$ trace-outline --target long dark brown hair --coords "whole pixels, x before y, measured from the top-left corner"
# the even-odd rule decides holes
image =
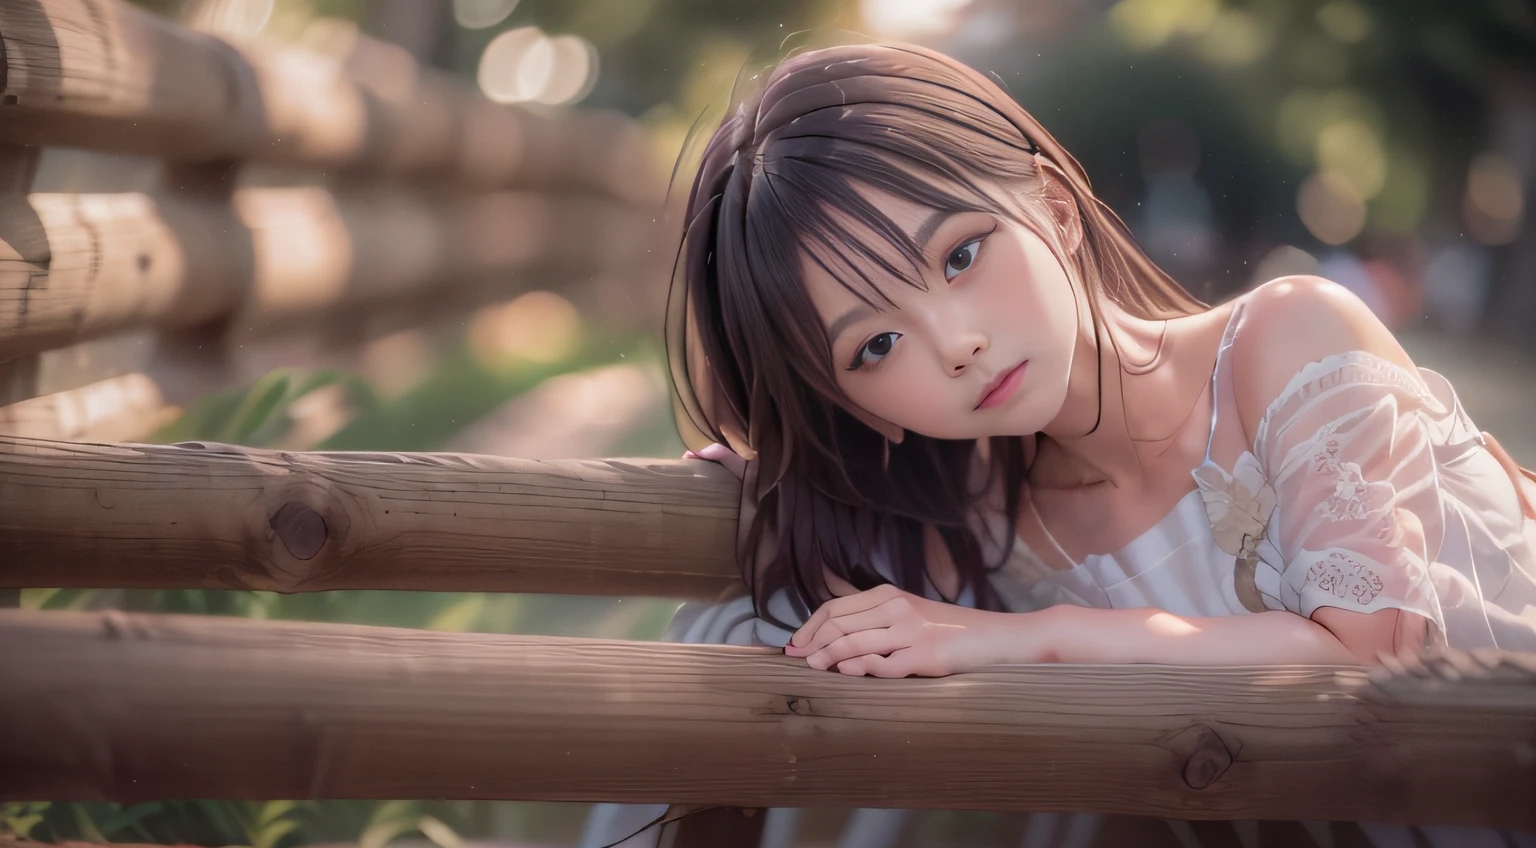
[[[943,440],[910,433],[894,444],[836,386],[828,338],[803,280],[802,261],[816,261],[859,298],[878,308],[885,277],[920,286],[921,247],[854,187],[870,187],[934,210],[991,212],[1019,220],[1051,244],[1073,281],[1086,290],[1096,330],[1101,326],[1097,299],[1106,297],[1136,316],[1160,320],[1205,308],[1144,256],[1118,217],[1095,198],[1079,164],[990,79],[942,54],[915,46],[862,44],[804,52],[780,63],[721,123],[708,143],[688,199],[682,247],[668,308],[668,350],[680,431],[691,448],[718,441],[749,459],[736,553],[759,614],[774,620],[766,601],[785,588],[799,618],[832,596],[824,568],[863,590],[887,582],[927,598],[939,595],[925,555],[925,527],[936,531],[977,607],[997,609],[1001,604],[988,579],[988,549],[1007,551],[1027,471],[1022,439]],[[1075,205],[1082,229],[1080,247],[1068,255],[1045,207],[1044,170],[1055,199]],[[985,545],[978,514],[982,492],[1002,491],[1006,534]],[[998,186],[1034,186],[1038,190],[1010,203]],[[890,260],[892,247],[911,267]]]

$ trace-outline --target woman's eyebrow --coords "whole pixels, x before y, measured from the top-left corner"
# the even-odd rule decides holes
[[[958,213],[954,210],[936,210],[919,227],[913,237],[913,241],[917,244],[923,253],[927,253],[929,247],[928,243],[932,238],[937,229],[948,219]]]
[[[865,317],[874,311],[868,304],[862,304],[853,307],[831,324],[827,331],[829,340],[835,342],[842,331],[852,324]]]

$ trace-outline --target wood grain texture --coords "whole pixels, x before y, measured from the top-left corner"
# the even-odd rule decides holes
[[[294,798],[466,798],[704,804],[750,807],[817,805],[999,810],[1085,810],[1201,820],[1242,818],[1488,824],[1530,828],[1536,820],[1536,762],[1519,751],[1536,735],[1536,715],[1529,706],[1433,707],[1361,697],[1365,670],[1339,667],[1191,668],[1160,666],[1024,666],[939,679],[878,680],[814,671],[772,649],[428,632],[357,626],[101,613],[5,611],[0,616],[0,795],[11,799]],[[1188,765],[1210,735],[1230,754],[1231,764],[1200,789],[1187,783]]]
[[[319,187],[249,189],[236,192],[232,202],[143,193],[89,195],[34,194],[29,197],[52,255],[48,263],[31,262],[8,249],[24,218],[0,218],[0,360],[134,328],[178,329],[224,319],[253,334],[283,332],[298,318],[318,319],[362,306],[447,299],[487,289],[509,296],[538,280],[623,272],[642,276],[655,232],[649,218],[614,200],[512,191],[446,197],[398,188],[355,189],[339,196]]]
[[[64,146],[196,161],[246,161],[320,169],[447,178],[482,187],[560,185],[643,202],[660,196],[661,181],[638,126],[620,116],[567,109],[545,114],[497,104],[445,74],[421,68],[403,54],[404,67],[392,69],[390,88],[352,76],[342,61],[316,53],[258,45],[236,45],[183,28],[119,0],[5,0],[0,3],[0,33],[7,59],[0,101],[0,140],[32,146]]]
[[[723,469],[706,461],[634,460],[536,461],[456,454],[279,452],[197,443],[188,446],[98,445],[0,437],[0,587],[245,588],[292,592],[363,588],[711,597],[741,589],[733,555],[739,484]],[[315,517],[324,525],[324,541],[314,540]]]

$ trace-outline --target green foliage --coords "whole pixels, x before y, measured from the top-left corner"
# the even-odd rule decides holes
[[[271,801],[263,803],[255,803],[248,806],[253,814],[248,819],[247,833],[251,848],[276,848],[280,840],[300,827],[303,821],[291,814],[300,808],[297,801]]]
[[[323,450],[371,450],[416,451],[437,450],[468,424],[485,416],[509,400],[533,388],[551,377],[625,360],[655,359],[658,353],[644,337],[620,336],[612,338],[588,339],[578,351],[567,359],[554,362],[516,362],[493,369],[477,359],[467,345],[448,351],[435,366],[429,376],[397,398],[377,405],[367,414],[357,414],[347,425],[316,447]]]
[[[156,434],[154,442],[211,441],[252,446],[269,446],[286,434],[294,422],[289,414],[296,403],[322,389],[332,386],[342,387],[359,415],[369,415],[377,409],[378,402],[370,385],[357,375],[335,370],[306,371],[298,369],[280,369],[263,376],[251,385],[216,393],[192,405],[183,415]]]
[[[21,803],[0,803],[0,829],[22,838],[28,838],[33,828],[43,820],[44,814],[50,806],[48,802],[25,802]]]
[[[356,842],[365,848],[380,848],[399,837],[416,831],[443,848],[463,848],[459,831],[472,822],[478,810],[471,804],[440,802],[396,801],[258,801],[191,800],[152,802],[128,806],[99,802],[49,803],[0,803],[0,831],[39,841],[137,842],[266,848],[282,848],[314,842]]]

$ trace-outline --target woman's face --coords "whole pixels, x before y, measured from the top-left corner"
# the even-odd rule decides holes
[[[878,269],[866,269],[894,306],[879,311],[867,305],[809,257],[802,262],[808,291],[831,341],[834,374],[849,399],[867,412],[919,434],[948,440],[1031,434],[1045,429],[1064,405],[1079,323],[1077,300],[1061,263],[1041,238],[1019,222],[986,212],[940,213],[878,191],[865,194],[924,250],[920,271],[926,291],[896,279],[882,280]],[[897,250],[879,243],[897,268],[906,263]]]

